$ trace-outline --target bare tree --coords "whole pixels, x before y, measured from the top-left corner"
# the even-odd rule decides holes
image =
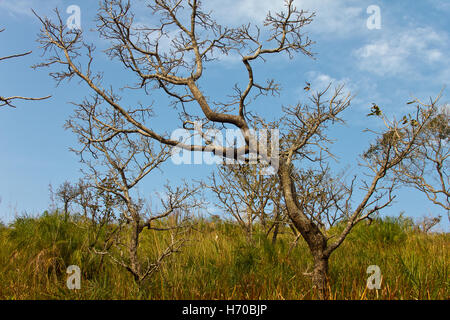
[[[255,148],[257,139],[251,129],[252,121],[258,118],[257,112],[248,109],[259,97],[280,93],[280,86],[273,80],[269,80],[263,85],[255,78],[254,69],[255,61],[268,59],[271,55],[301,53],[309,57],[313,55],[310,49],[312,42],[303,32],[304,27],[312,22],[314,15],[295,8],[292,0],[286,0],[284,11],[276,14],[269,13],[264,23],[264,29],[247,24],[237,28],[229,28],[219,25],[210,14],[202,10],[200,0],[156,0],[147,6],[151,16],[160,18],[158,27],[135,25],[130,1],[104,0],[101,5],[98,16],[98,31],[101,37],[110,41],[111,45],[107,51],[110,58],[118,61],[137,77],[135,88],[146,90],[150,87],[164,92],[179,112],[180,127],[186,127],[195,121],[201,123],[204,144],[190,144],[174,140],[150,127],[150,120],[141,116],[153,110],[149,107],[125,106],[113,90],[104,88],[101,74],[93,71],[94,46],[83,42],[81,31],[67,31],[57,12],[58,20],[55,24],[49,19],[40,18],[43,25],[40,40],[45,51],[53,53],[40,66],[62,65],[66,70],[51,73],[57,81],[78,77],[91,88],[97,99],[101,99],[124,125],[118,126],[110,119],[105,125],[108,134],[102,139],[135,132],[145,138],[151,138],[165,145],[192,151],[211,152],[216,155],[242,161],[250,161],[250,155],[257,153],[260,163],[270,163],[271,158],[279,158],[279,166],[275,169],[289,218],[308,245],[314,261],[312,279],[320,298],[327,298],[327,277],[329,257],[342,243],[356,224],[389,205],[394,199],[393,192],[399,181],[388,174],[413,152],[416,140],[431,118],[428,109],[436,104],[437,100],[422,106],[412,122],[404,125],[396,121],[389,122],[385,117],[386,131],[377,133],[378,141],[363,157],[363,163],[371,175],[370,179],[361,182],[365,193],[362,199],[357,200],[353,193],[356,177],[346,187],[329,188],[324,184],[322,192],[315,192],[303,201],[299,196],[301,190],[307,190],[306,186],[299,187],[296,177],[306,172],[295,168],[320,163],[325,169],[327,157],[331,155],[327,146],[330,142],[325,133],[328,125],[343,122],[339,115],[350,106],[352,98],[340,85],[333,92],[329,87],[311,94],[310,102],[286,108],[279,124],[282,133],[279,152],[273,155],[270,150]],[[198,81],[205,76],[205,65],[215,60],[219,54],[232,53],[240,53],[248,81],[244,87],[237,84],[234,88],[235,94],[227,101],[215,101],[204,93]],[[218,145],[208,133],[208,129],[217,129],[230,126],[241,131],[245,144],[239,147]],[[337,212],[344,217],[345,226],[341,234],[328,234],[325,223],[316,221],[331,212]],[[168,51],[161,50],[161,38],[175,33]],[[309,185],[317,185],[317,180],[309,179]],[[310,198],[322,200],[316,205]],[[80,58],[85,52],[86,61]]]
[[[429,216],[423,216],[421,220],[416,225],[417,230],[426,234],[430,232],[430,230],[441,222],[442,216],[433,217],[432,215],[427,215]]]
[[[52,96],[48,96],[40,98],[34,98],[19,96],[12,96],[8,97],[0,96],[0,107],[7,106],[12,107],[16,107],[12,104],[14,100],[28,100],[35,101],[44,100],[49,98]],[[32,53],[31,51],[28,52],[0,57],[0,61],[2,61],[10,59],[22,57],[28,55]],[[0,29],[0,33],[1,33],[6,29]]]
[[[446,211],[450,220],[450,124],[450,117],[448,105],[441,108],[434,108],[432,118],[421,133],[416,142],[414,150],[409,157],[398,166],[395,171],[398,178],[407,185],[415,188],[425,194],[430,201]],[[417,102],[411,100],[410,104]],[[408,121],[405,117],[403,121]]]
[[[91,186],[89,182],[82,179],[80,179],[77,184],[78,192],[78,196],[75,201],[81,210],[81,213],[85,219],[90,219],[94,224],[97,217],[97,213],[100,207],[99,200],[105,197],[101,197],[96,189]],[[106,200],[105,205],[108,207],[107,203],[111,202]]]
[[[169,155],[167,148],[163,145],[155,154],[151,139],[126,129],[128,123],[114,111],[102,107],[103,100],[96,95],[91,101],[87,99],[79,104],[74,116],[67,122],[66,127],[78,135],[81,150],[75,150],[89,170],[85,172],[87,181],[91,181],[92,185],[98,192],[96,197],[102,197],[108,218],[101,221],[108,221],[113,212],[118,212],[117,225],[109,234],[101,249],[91,246],[96,253],[107,256],[130,272],[139,284],[157,271],[165,258],[178,251],[185,240],[183,236],[183,228],[187,226],[191,210],[199,205],[198,201],[192,198],[198,191],[185,185],[174,189],[167,186],[164,194],[161,199],[160,213],[154,208],[146,206],[144,200],[135,190],[139,183],[154,170],[160,167]],[[144,263],[139,252],[140,238],[142,232],[147,229],[166,232],[170,232],[170,241],[167,246],[153,262],[150,258]],[[84,198],[80,198],[83,207],[90,209],[93,217],[98,214],[99,206],[85,190]],[[114,128],[120,128],[121,132],[117,134]],[[97,243],[98,237],[93,243]]]
[[[145,279],[149,278],[160,269],[162,264],[166,258],[179,251],[188,238],[187,234],[191,225],[190,219],[192,210],[199,207],[200,203],[193,198],[197,190],[187,185],[173,189],[168,186],[164,194],[167,199],[161,199],[161,209],[157,211],[145,206],[143,199],[134,200],[133,204],[119,204],[121,216],[116,227],[106,235],[106,239],[101,246],[98,236],[91,247],[94,252],[103,256],[107,256],[115,263],[123,267],[131,273],[138,284],[141,284]],[[141,234],[146,230],[151,230],[159,232],[166,232],[169,234],[167,238],[166,247],[162,250],[154,257],[148,257],[149,253],[140,250]],[[134,209],[131,209],[134,213],[130,213],[130,208],[132,205]]]
[[[390,122],[384,115],[380,114],[387,128],[384,132],[375,132],[378,137],[376,141],[362,157],[362,165],[367,168],[365,174],[371,178],[361,180],[361,188],[365,193],[361,200],[354,199],[354,187],[357,180],[355,176],[349,185],[337,192],[337,198],[323,188],[332,202],[334,209],[338,210],[345,220],[345,227],[341,233],[328,235],[322,225],[305,212],[299,199],[293,176],[293,160],[305,160],[305,155],[311,154],[315,148],[317,154],[324,152],[330,154],[326,145],[329,140],[324,134],[323,129],[330,123],[343,120],[337,116],[351,104],[349,96],[342,96],[341,88],[337,88],[330,99],[321,100],[327,91],[318,92],[313,98],[313,107],[308,107],[301,109],[297,107],[287,111],[295,121],[288,120],[290,131],[297,133],[291,136],[287,135],[288,146],[280,162],[280,169],[279,173],[287,208],[292,220],[308,244],[314,258],[313,281],[318,289],[320,297],[326,297],[328,260],[330,256],[343,242],[356,224],[368,218],[374,213],[390,205],[395,197],[393,193],[398,185],[399,181],[390,175],[390,171],[411,153],[417,137],[430,118],[429,106],[424,106],[422,111],[418,112],[413,125],[409,123],[402,124],[394,120]],[[322,162],[324,157],[320,156],[309,160]],[[432,101],[433,106],[438,101]]]
[[[333,175],[331,169],[322,165],[323,158],[319,158],[319,165],[305,169],[297,169],[292,173],[295,183],[295,187],[297,191],[297,197],[299,205],[304,213],[308,216],[309,220],[313,221],[324,230],[328,230],[346,218],[342,214],[342,206],[345,206],[345,202],[351,192],[343,178],[343,175]]]
[[[218,205],[227,214],[231,215],[245,232],[248,240],[251,241],[253,235],[255,222],[259,223],[267,236],[274,229],[274,240],[275,242],[278,226],[281,222],[281,214],[282,208],[279,203],[277,195],[278,195],[277,180],[275,175],[269,176],[261,175],[257,164],[239,164],[235,165],[223,165],[219,167],[216,174],[211,174],[209,187],[215,195],[219,202]]]
[[[63,208],[64,212],[65,220],[67,220],[69,215],[69,209],[71,202],[75,202],[76,198],[80,196],[80,191],[77,185],[72,185],[70,182],[66,181],[64,183],[60,185],[56,191],[56,198],[62,202],[63,204]]]

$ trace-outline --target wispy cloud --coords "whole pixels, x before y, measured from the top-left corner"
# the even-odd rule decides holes
[[[316,11],[316,17],[313,23],[309,28],[312,33],[331,33],[335,36],[348,36],[364,30],[366,17],[365,14],[366,5],[360,1],[350,0],[343,0],[339,1],[333,0],[324,0],[320,1],[314,0],[295,0],[295,5],[298,9],[302,9],[311,13]],[[206,1],[205,5],[209,10],[213,10],[216,17],[223,22],[238,24],[249,20],[255,23],[261,23],[264,19],[269,11],[273,13],[281,11],[284,6],[285,0],[245,0],[241,1],[229,0]]]
[[[28,0],[17,0],[13,1],[9,0],[0,0],[0,12],[2,11],[14,17],[27,16],[33,16],[31,9],[36,9],[40,11],[45,10],[56,7],[56,6],[61,5],[61,0],[48,0],[44,1]]]
[[[323,90],[330,84],[334,85],[335,86],[340,85],[344,85],[349,89],[353,88],[349,78],[337,79],[327,74],[315,71],[311,71],[306,73],[307,78],[310,79],[311,87],[316,90]]]
[[[431,5],[440,10],[441,10],[445,11],[450,12],[450,2],[447,1],[449,0],[428,0],[429,3],[431,3]]]
[[[358,65],[361,69],[375,74],[379,76],[401,76],[418,74],[423,65],[427,65],[427,67],[449,67],[448,49],[448,35],[444,33],[436,31],[430,27],[420,27],[396,33],[394,32],[386,33],[380,39],[374,40],[355,50],[353,53],[357,60]]]
[[[13,16],[24,15],[26,15],[31,16],[32,14],[31,9],[33,4],[33,0],[20,0],[18,1],[0,1],[0,10],[1,10],[8,13]]]

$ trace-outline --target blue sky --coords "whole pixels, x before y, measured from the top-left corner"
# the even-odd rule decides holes
[[[267,110],[295,103],[306,98],[303,91],[305,81],[311,82],[313,88],[321,88],[330,82],[345,83],[350,91],[356,95],[351,108],[345,112],[346,126],[332,129],[332,133],[338,140],[333,149],[340,160],[336,167],[357,171],[357,156],[367,148],[372,136],[362,132],[365,128],[379,129],[381,123],[375,119],[366,117],[372,102],[379,104],[388,115],[399,116],[411,110],[406,104],[413,96],[425,99],[430,96],[436,96],[450,81],[450,19],[450,4],[447,0],[397,1],[358,0],[297,0],[297,7],[316,12],[316,20],[305,30],[316,43],[311,50],[317,54],[315,60],[300,55],[291,60],[285,57],[276,57],[259,66],[256,72],[257,78],[274,77],[282,84],[282,97],[260,100],[258,107]],[[64,122],[71,115],[73,108],[69,101],[79,101],[87,94],[86,87],[74,81],[56,88],[46,69],[34,71],[30,66],[41,61],[41,51],[36,40],[40,25],[29,9],[33,8],[41,15],[51,15],[51,9],[57,6],[62,13],[63,18],[67,17],[66,8],[75,4],[81,8],[81,22],[88,41],[94,42],[101,50],[106,44],[90,31],[98,1],[32,0],[0,0],[0,27],[7,30],[0,34],[0,56],[32,50],[34,54],[0,64],[0,95],[54,96],[48,101],[17,103],[17,109],[0,109],[0,220],[9,221],[17,214],[26,212],[33,214],[41,212],[49,206],[48,184],[56,187],[65,180],[75,181],[81,176],[79,159],[69,151],[69,147],[77,147],[76,140],[72,133],[63,129]],[[268,10],[277,11],[284,1],[270,0],[210,0],[204,2],[221,24],[238,25],[246,21],[260,24]],[[223,96],[231,92],[232,85],[245,75],[245,70],[235,56],[227,56],[217,63],[208,65],[202,85],[209,96]],[[176,166],[168,163],[163,166],[163,172],[156,172],[148,176],[141,188],[144,193],[155,194],[168,179],[173,183],[204,178],[213,168],[209,166]],[[424,196],[410,189],[402,189],[394,205],[383,212],[388,215],[397,215],[402,211],[415,218],[428,214],[447,214],[426,200]],[[133,76],[125,71],[117,62],[111,62],[100,54],[96,62],[96,69],[105,71],[106,82],[116,85],[134,81]],[[162,99],[154,96],[162,115],[155,126],[169,132],[179,126],[172,118]],[[372,5],[379,6],[381,14],[381,29],[367,29],[367,8]],[[143,22],[152,20],[143,10],[138,10],[138,19]],[[448,219],[444,218],[440,228],[449,231]],[[441,102],[447,104],[449,95],[447,87]],[[133,4],[141,6],[143,1],[137,0]]]

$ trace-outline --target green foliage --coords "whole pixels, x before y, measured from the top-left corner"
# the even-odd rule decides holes
[[[238,276],[238,279],[240,279],[242,275],[248,274],[252,272],[258,260],[259,255],[258,251],[255,246],[245,243],[244,244],[240,244],[232,250],[232,257],[234,258],[233,265],[233,274]]]
[[[256,232],[250,244],[238,225],[218,219],[210,220],[199,219],[190,239],[181,251],[166,261],[159,272],[140,287],[136,286],[130,274],[121,267],[90,252],[88,244],[91,234],[86,222],[76,216],[64,221],[64,216],[57,213],[46,213],[38,218],[24,217],[18,218],[4,230],[0,230],[0,299],[312,299],[317,298],[311,288],[311,279],[303,274],[312,270],[312,259],[305,243],[301,240],[296,248],[291,248],[293,237],[289,230],[281,230],[276,246],[262,233]],[[449,295],[449,272],[448,259],[450,238],[448,234],[425,234],[413,232],[411,220],[402,216],[394,218],[376,218],[369,226],[363,223],[357,226],[343,245],[330,258],[330,284],[333,299],[447,299]],[[167,241],[168,234],[146,230],[143,234],[140,249],[145,258],[153,259]],[[79,265],[82,270],[82,290],[72,292],[66,288],[65,268],[71,264]],[[366,291],[367,269],[368,265],[378,265],[381,269],[383,277],[381,290],[376,291]]]
[[[22,253],[24,248],[27,248],[27,257],[36,259],[36,263],[43,263],[46,267],[59,272],[63,272],[63,268],[73,262],[82,262],[78,259],[73,259],[74,255],[79,254],[79,249],[82,245],[83,241],[79,228],[74,222],[69,221],[65,221],[64,217],[59,212],[51,213],[45,212],[40,218],[24,217],[17,218],[10,228],[8,234],[8,238],[14,245],[13,247],[15,251]]]
[[[405,218],[401,215],[398,217],[390,217],[380,218],[378,217],[374,219],[369,226],[362,224],[356,226],[349,236],[348,238],[358,242],[369,243],[374,243],[384,245],[400,244],[405,242],[408,236],[408,232],[412,232],[413,223],[411,219]]]

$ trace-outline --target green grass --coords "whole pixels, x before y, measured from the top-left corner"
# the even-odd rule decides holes
[[[138,287],[128,272],[107,259],[103,260],[89,250],[93,235],[86,222],[80,218],[72,217],[67,221],[57,212],[52,214],[46,213],[39,218],[21,217],[8,226],[0,229],[0,299],[313,299],[317,298],[311,288],[311,280],[302,273],[311,271],[312,261],[305,243],[301,242],[289,254],[293,236],[288,232],[281,234],[275,246],[262,235],[256,234],[253,243],[247,243],[244,235],[237,226],[229,222],[199,220],[182,251],[168,258],[160,271]],[[330,289],[333,299],[449,299],[449,285],[448,246],[450,238],[448,234],[423,234],[415,232],[405,219],[384,218],[375,220],[370,226],[361,223],[347,240],[330,258]],[[140,251],[142,257],[155,257],[164,246],[165,234],[146,230],[143,235]],[[66,286],[66,268],[73,264],[80,266],[82,271],[81,290],[69,291]],[[366,290],[367,277],[366,270],[369,265],[379,265],[382,273],[382,286],[380,290]]]

